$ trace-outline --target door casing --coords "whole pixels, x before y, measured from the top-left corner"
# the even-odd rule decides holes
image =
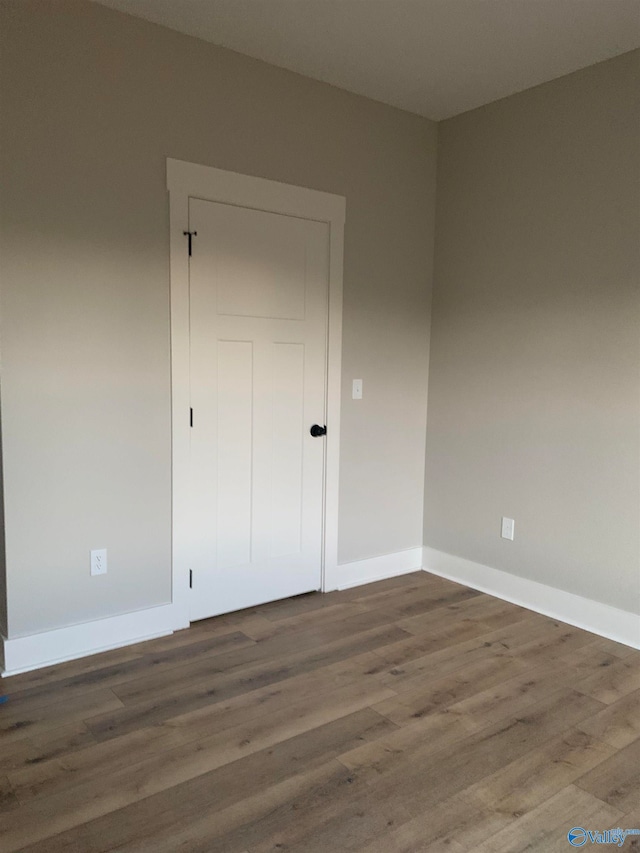
[[[224,203],[324,222],[329,225],[329,281],[327,355],[327,430],[324,477],[322,571],[322,591],[328,591],[337,587],[338,549],[338,521],[342,322],[343,252],[346,201],[344,197],[183,161],[167,158],[167,183],[170,211],[170,290],[172,425],[172,599],[176,629],[189,626],[189,572],[194,538],[189,511],[190,489],[189,473],[190,445],[189,268],[187,232],[189,197]]]

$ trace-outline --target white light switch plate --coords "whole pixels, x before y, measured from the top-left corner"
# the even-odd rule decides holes
[[[354,379],[352,385],[352,399],[357,400],[362,399],[363,393],[363,379]]]
[[[502,528],[501,537],[510,540],[514,540],[514,533],[515,523],[513,518],[502,517]]]

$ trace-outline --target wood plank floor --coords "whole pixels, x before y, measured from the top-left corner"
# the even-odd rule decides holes
[[[422,572],[338,593],[308,595],[201,622],[176,635],[3,680],[2,687],[11,699],[0,707],[0,851],[39,853],[173,853],[362,852],[369,853],[567,851],[567,832],[573,825],[598,830],[640,827],[640,652]],[[623,850],[640,849],[639,836],[626,840]]]

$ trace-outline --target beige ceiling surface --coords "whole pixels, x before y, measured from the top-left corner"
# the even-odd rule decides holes
[[[640,46],[640,0],[98,0],[106,5],[342,88],[435,119],[449,117],[614,56]]]

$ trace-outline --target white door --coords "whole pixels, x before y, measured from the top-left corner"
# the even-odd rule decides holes
[[[310,435],[312,425],[325,425],[325,401],[329,242],[329,226],[325,223],[222,203],[189,199],[189,230],[194,232],[190,262],[190,332],[192,429],[191,434],[191,473],[193,549],[190,618],[194,620],[321,588],[324,458],[325,438]]]

